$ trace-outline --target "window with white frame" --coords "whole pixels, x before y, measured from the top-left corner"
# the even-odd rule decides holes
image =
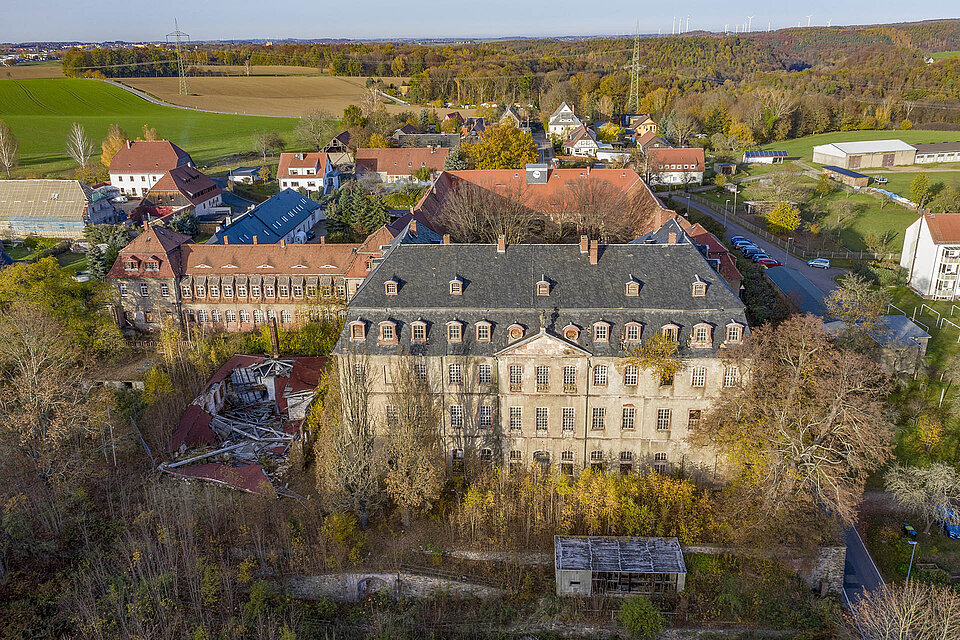
[[[509,427],[511,431],[520,431],[522,427],[522,407],[514,406],[509,408]]]
[[[545,407],[536,407],[536,432],[546,432],[548,428],[549,409]]]
[[[275,290],[273,286],[271,285],[266,285],[264,288],[264,293],[265,297],[275,297]]]
[[[633,471],[633,467],[634,455],[632,451],[621,451],[619,455],[620,473],[623,474],[629,473]]]
[[[247,297],[247,286],[244,284],[237,284],[237,296],[241,298]]]
[[[285,297],[283,298],[289,297],[289,289],[288,285],[281,284],[280,286],[279,284],[279,293],[280,297]]]
[[[594,342],[609,342],[609,324],[601,322],[594,325]]]
[[[705,386],[706,374],[706,367],[700,366],[692,367],[691,376],[691,386],[697,388],[701,388]]]
[[[452,405],[449,407],[450,423],[451,428],[459,429],[463,427],[463,421],[464,409],[463,405]]]
[[[190,287],[191,286],[185,285],[181,287],[181,293],[184,298],[188,298],[192,297],[192,292]]]
[[[478,323],[476,326],[476,337],[477,341],[482,342],[489,342],[491,335],[491,326],[487,323]]]
[[[396,328],[393,322],[384,322],[379,325],[380,335],[378,340],[382,343],[395,343],[397,338],[396,333]]]
[[[202,298],[206,295],[205,291],[205,287],[202,285],[197,285],[196,288],[196,295],[198,298]]]
[[[605,407],[593,407],[592,412],[591,430],[605,430],[605,423],[606,411]]]
[[[261,297],[261,287],[258,285],[251,285],[251,296],[257,298]]]
[[[213,322],[221,322],[222,320],[222,314],[220,310],[218,309],[213,309],[211,313],[211,318]]]
[[[693,430],[700,426],[702,416],[702,409],[690,409],[688,412],[688,422],[687,427],[689,430]]]
[[[149,288],[147,284],[145,283],[140,283],[139,287],[141,296],[146,298],[149,294]]]
[[[204,323],[208,321],[208,315],[206,310],[197,310],[197,321],[200,323]]]
[[[606,386],[608,381],[607,370],[607,365],[596,365],[594,368],[594,386]]]
[[[239,310],[239,319],[241,323],[250,323],[250,315],[249,311],[245,310]]]
[[[574,393],[576,390],[576,367],[567,365],[563,369],[563,377],[564,391],[567,393]]]
[[[509,372],[509,379],[510,391],[515,392],[520,391],[522,384],[522,365],[510,365],[508,370]]]
[[[663,452],[658,452],[654,454],[654,462],[653,466],[654,470],[662,474],[666,473],[668,461],[667,453]]]
[[[365,381],[367,373],[365,364],[361,363],[354,363],[354,383],[361,383]]]
[[[631,406],[624,406],[622,412],[621,428],[624,430],[632,430],[635,428],[636,412],[636,408]]]
[[[708,345],[711,341],[711,331],[708,325],[701,324],[694,327],[693,338],[693,342],[698,345]]]
[[[479,428],[490,428],[492,425],[492,405],[480,405],[478,413],[478,424]]]
[[[419,381],[423,382],[427,380],[427,369],[426,364],[422,363],[414,363],[414,371],[415,375]]]
[[[462,325],[457,322],[452,322],[447,325],[447,338],[449,342],[460,342],[462,339]]]
[[[161,284],[160,287],[160,295],[163,297],[169,297],[169,288],[167,284]]]
[[[209,297],[211,298],[215,298],[219,297],[219,287],[216,285],[210,285],[209,288]]]
[[[731,365],[726,367],[723,380],[723,386],[727,388],[734,387],[738,383],[739,377],[739,367]]]
[[[639,342],[640,338],[641,328],[639,324],[632,323],[626,326],[625,336],[626,342]]]
[[[421,343],[426,341],[426,324],[421,322],[414,322],[411,326],[412,331],[411,338],[413,342]]]
[[[237,316],[234,310],[229,309],[225,311],[225,320],[228,322],[236,322]]]
[[[280,318],[281,323],[288,323],[292,322],[292,312],[285,309],[281,311]]]
[[[574,431],[575,419],[575,409],[572,407],[562,407],[562,432],[566,434],[572,433]]]
[[[233,296],[233,286],[231,285],[224,285],[223,288],[223,297],[228,298],[232,298]]]
[[[624,372],[624,384],[627,386],[637,386],[639,381],[639,370],[637,366],[633,365],[626,365]]]
[[[727,326],[726,331],[726,341],[730,343],[738,343],[742,341],[743,330],[741,325],[733,324]]]
[[[462,364],[449,364],[448,367],[448,380],[449,384],[462,384],[463,380],[462,375]]]
[[[672,410],[668,408],[661,408],[657,410],[657,414],[656,431],[670,431],[672,414]]]
[[[549,367],[541,365],[536,367],[536,383],[537,391],[542,393],[549,391]]]
[[[492,379],[492,370],[491,365],[487,364],[481,364],[477,366],[478,384],[487,384],[491,383]]]
[[[118,286],[120,296],[127,296],[128,294],[128,288],[126,283],[120,283]]]
[[[605,462],[605,458],[604,454],[602,450],[594,450],[590,452],[590,461],[591,469],[598,471],[602,471],[604,467]]]
[[[262,323],[264,320],[264,316],[263,311],[259,309],[255,309],[253,312],[253,319],[255,323]],[[361,329],[360,333],[362,338],[363,331]],[[350,328],[353,329],[353,327]]]
[[[399,425],[399,414],[400,416],[399,408],[395,405],[386,405],[385,410],[386,422],[387,426],[395,427]]]

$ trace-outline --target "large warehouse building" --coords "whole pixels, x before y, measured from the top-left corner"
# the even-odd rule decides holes
[[[820,164],[836,166],[845,169],[858,169],[878,167],[888,167],[914,164],[916,155],[918,149],[900,140],[879,140],[877,141],[841,142],[815,146],[813,150],[813,161]]]

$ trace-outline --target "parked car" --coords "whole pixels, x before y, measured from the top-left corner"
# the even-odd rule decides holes
[[[765,253],[758,253],[760,254],[755,254],[749,257],[752,261],[758,263],[762,260],[769,259],[773,259]]]
[[[118,203],[125,203],[129,200],[126,196],[120,195],[115,197],[111,198],[111,202]]]
[[[776,260],[771,258],[763,258],[756,261],[763,267],[769,268],[773,267],[782,266],[782,264]]]
[[[731,244],[735,247],[739,248],[743,246],[755,244],[750,240],[740,237],[738,237],[732,240],[731,239]]]
[[[753,246],[742,249],[742,252],[745,257],[751,258],[755,255],[765,253],[765,251],[756,246]]]
[[[830,264],[830,260],[825,258],[817,258],[812,260],[808,261],[808,266],[815,268],[829,269],[831,265]]]
[[[730,239],[730,243],[734,245],[735,246],[740,242],[750,242],[748,239],[742,236],[735,236]]]

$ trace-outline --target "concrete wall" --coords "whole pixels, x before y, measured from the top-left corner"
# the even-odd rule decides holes
[[[556,572],[556,592],[558,596],[590,596],[592,592],[592,572],[588,570],[584,571],[570,571],[564,570]]]
[[[504,590],[493,587],[449,579],[418,575],[405,572],[375,572],[353,572],[288,578],[282,582],[283,591],[292,598],[318,600],[325,597],[335,601],[357,602],[374,593],[383,592],[396,596],[416,598],[429,598],[441,593],[458,598],[489,598],[504,595]]]

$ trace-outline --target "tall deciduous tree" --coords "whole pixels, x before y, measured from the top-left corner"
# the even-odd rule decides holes
[[[92,142],[88,137],[83,126],[76,122],[72,124],[67,140],[66,149],[68,154],[81,169],[86,169],[88,161],[94,150],[94,146]]]
[[[866,640],[944,640],[960,637],[960,597],[948,587],[941,587],[912,581],[904,585],[886,584],[872,591],[864,590],[859,598],[851,604],[851,609],[846,619],[851,638]]]
[[[404,526],[410,527],[414,515],[426,512],[440,496],[444,480],[444,456],[441,445],[441,431],[442,417],[439,404],[429,388],[426,380],[417,376],[412,364],[402,364],[397,373],[395,393],[391,394],[390,407],[387,417],[387,469],[385,479],[388,495],[400,509]]]
[[[893,429],[883,403],[888,387],[887,378],[877,364],[862,354],[836,346],[824,331],[822,321],[813,315],[791,317],[776,327],[768,325],[757,329],[732,363],[745,374],[740,383],[725,389],[709,414],[692,437],[697,442],[715,445],[728,460],[738,480],[750,484],[764,514],[785,514],[810,504],[821,507],[847,523],[854,520],[866,477],[888,458]]]
[[[780,234],[791,233],[797,229],[800,225],[801,221],[800,211],[794,206],[786,202],[780,202],[773,207],[766,215],[766,220],[768,228],[772,233]]]
[[[4,121],[0,120],[0,165],[5,171],[9,179],[13,169],[17,166],[19,159],[19,142],[10,127]]]
[[[268,155],[275,155],[281,153],[284,147],[284,141],[277,131],[269,130],[261,130],[254,133],[254,147],[257,152],[261,154],[262,160],[266,162]]]
[[[337,363],[325,372],[323,383],[327,390],[323,398],[315,450],[317,461],[318,490],[332,509],[356,514],[362,526],[367,526],[370,516],[381,508],[385,498],[381,483],[383,467],[382,459],[374,445],[375,431],[370,409],[370,384],[367,357],[355,354],[345,354],[337,358]]]
[[[924,173],[919,173],[911,180],[911,193],[913,199],[922,210],[930,194],[931,185],[929,177]]]
[[[102,151],[100,159],[102,165],[108,169],[113,158],[116,154],[130,139],[127,133],[117,124],[111,124],[106,137],[101,143],[101,147]]]
[[[528,238],[532,223],[540,217],[528,204],[529,196],[526,191],[525,184],[518,184],[495,193],[472,184],[463,182],[456,185],[446,200],[438,216],[441,225],[445,228],[449,229],[457,242],[497,242],[499,235],[504,235],[508,243],[519,243]]]
[[[845,322],[847,326],[846,335],[851,338],[862,338],[871,333],[875,334],[879,329],[879,320],[886,306],[887,298],[884,291],[873,288],[870,282],[858,275],[850,273],[841,277],[836,288],[824,299],[824,304],[830,316]]]
[[[537,162],[538,156],[537,147],[530,133],[510,126],[490,126],[481,133],[479,142],[463,145],[462,149],[464,154],[471,158],[476,169],[523,169],[527,163]]]
[[[337,132],[337,125],[332,115],[325,111],[319,109],[308,112],[301,117],[294,129],[294,135],[300,140],[302,144],[315,151],[324,147]]]

